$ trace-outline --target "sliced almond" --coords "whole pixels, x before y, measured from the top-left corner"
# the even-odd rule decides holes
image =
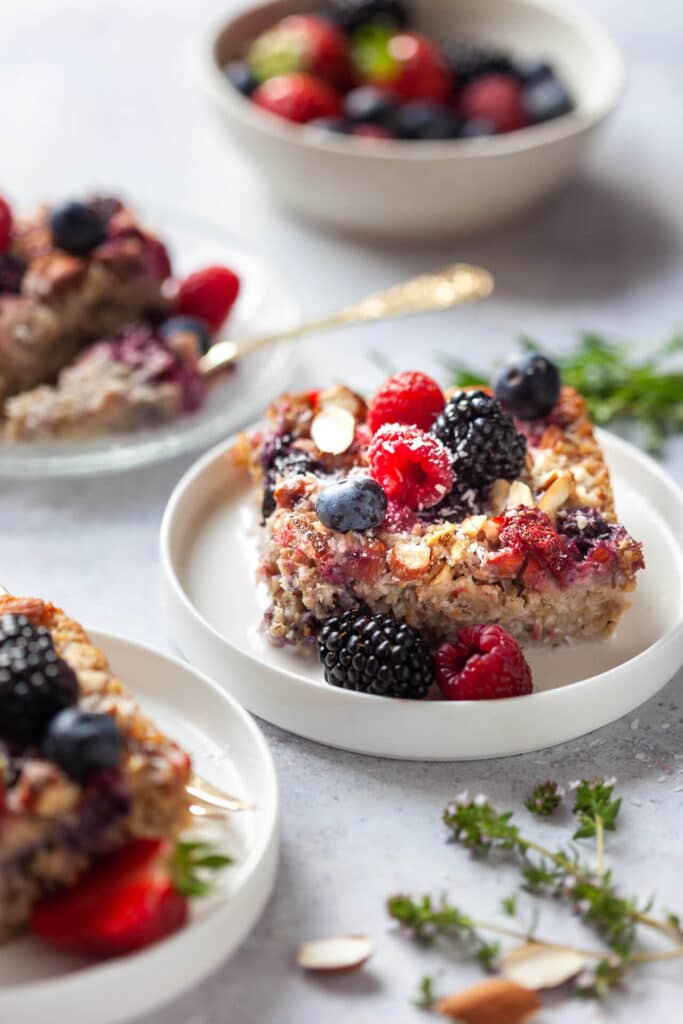
[[[366,413],[366,404],[362,397],[344,385],[333,385],[319,392],[316,398],[316,403],[319,410],[331,407],[344,409],[352,414],[357,421],[364,420]]]
[[[490,503],[495,514],[502,512],[506,505],[510,491],[510,482],[503,479],[497,479],[492,486],[489,497]]]
[[[463,991],[440,1000],[435,1007],[437,1013],[465,1024],[526,1024],[536,1017],[541,1008],[540,999],[534,991],[503,978],[492,978],[477,984]]]
[[[371,939],[362,935],[347,935],[316,940],[302,944],[299,948],[297,956],[297,966],[309,971],[327,973],[337,973],[350,971],[359,968],[374,954],[375,946]]]
[[[406,580],[415,578],[423,574],[429,568],[431,557],[430,547],[423,541],[417,542],[401,542],[393,546],[389,554],[389,563],[392,570],[399,578]]]
[[[521,480],[516,480],[511,483],[506,505],[507,508],[515,508],[522,506],[533,507],[535,503],[529,486]]]
[[[546,491],[542,497],[539,503],[541,510],[547,514],[552,515],[562,507],[568,500],[573,490],[573,476],[567,472],[559,476]]]
[[[353,415],[347,410],[336,406],[330,405],[319,412],[314,418],[311,424],[311,436],[316,446],[321,452],[336,455],[347,451],[353,442],[355,435],[356,423]]]
[[[532,942],[512,950],[504,956],[501,962],[501,972],[505,978],[529,989],[538,990],[551,989],[561,986],[575,977],[587,966],[588,958],[575,950],[549,946]]]

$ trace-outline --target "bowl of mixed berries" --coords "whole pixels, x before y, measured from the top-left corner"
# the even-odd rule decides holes
[[[299,213],[333,229],[390,237],[454,236],[492,228],[518,214],[554,190],[574,172],[590,139],[620,97],[623,73],[619,52],[602,28],[585,15],[547,0],[326,0],[314,10],[303,0],[278,0],[245,10],[211,34],[204,62],[204,83],[224,122],[278,196]]]

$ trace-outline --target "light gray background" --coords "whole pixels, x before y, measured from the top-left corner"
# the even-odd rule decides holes
[[[380,344],[395,364],[437,368],[434,352],[495,358],[521,329],[554,346],[568,345],[579,328],[600,329],[651,346],[682,324],[683,231],[681,118],[683,9],[674,1],[593,0],[585,5],[608,24],[627,55],[628,93],[580,179],[545,208],[495,239],[462,245],[392,248],[336,240],[290,220],[262,191],[253,172],[219,132],[195,86],[194,37],[231,6],[223,0],[24,0],[0,5],[0,61],[1,189],[17,204],[72,195],[96,185],[207,219],[247,242],[285,271],[309,315],[423,269],[457,258],[483,262],[497,274],[496,298],[477,309],[306,343],[306,383],[317,384],[333,374],[368,388],[382,377],[366,353]],[[461,851],[445,845],[439,818],[442,804],[458,790],[484,791],[505,805],[518,806],[532,783],[547,776],[616,775],[625,797],[621,831],[609,841],[610,858],[628,890],[645,896],[656,889],[665,903],[681,911],[683,756],[681,702],[683,675],[630,719],[561,748],[502,761],[447,765],[398,763],[343,754],[264,727],[276,759],[282,790],[282,866],[274,899],[239,955],[201,987],[144,1020],[144,1024],[307,1024],[314,1021],[409,1023],[423,1018],[407,1002],[422,970],[439,961],[420,957],[386,928],[383,899],[397,889],[449,888],[463,905],[484,916],[512,886],[512,875],[474,866]],[[16,592],[49,596],[86,622],[162,647],[171,645],[159,612],[157,534],[164,502],[189,459],[125,476],[44,484],[0,484],[0,578]],[[645,1015],[664,1024],[681,1021],[681,962],[642,971],[626,996],[600,1008],[582,1003],[550,1004],[543,1021],[641,1023]],[[300,976],[292,962],[298,941],[343,931],[366,931],[378,939],[378,955],[363,974],[320,981]],[[479,973],[465,962],[448,965],[442,984],[455,989]],[[683,442],[668,446],[666,463],[679,480],[683,474]],[[552,933],[557,925],[548,911],[541,931]]]

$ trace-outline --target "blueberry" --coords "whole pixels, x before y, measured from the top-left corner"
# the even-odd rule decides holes
[[[117,768],[124,740],[113,716],[83,711],[77,707],[70,707],[60,712],[52,719],[42,746],[42,755],[48,760],[58,765],[70,778],[79,783],[85,783],[91,775],[98,771]]]
[[[318,117],[308,122],[308,126],[315,128],[321,131],[336,134],[350,134],[350,125],[344,118],[338,117]]]
[[[200,350],[205,354],[212,342],[212,335],[207,323],[199,317],[185,316],[175,316],[165,321],[159,328],[159,333],[164,340],[170,340],[174,334],[183,333],[191,333],[196,336]]]
[[[547,78],[553,77],[554,72],[552,66],[546,61],[533,58],[517,58],[511,61],[510,69],[511,73],[523,84],[527,86],[533,85]]]
[[[387,506],[387,498],[380,484],[370,477],[355,477],[328,486],[318,493],[316,505],[316,513],[321,523],[330,529],[342,532],[367,530],[379,525],[385,517]]]
[[[548,77],[525,89],[522,102],[525,112],[532,123],[542,123],[564,115],[572,111],[574,105],[571,96],[563,84],[553,77]]]
[[[474,118],[464,122],[459,133],[459,138],[480,138],[493,136],[497,134],[497,129],[494,122],[485,118]]]
[[[54,241],[59,248],[76,255],[85,255],[106,238],[105,223],[98,211],[91,206],[80,202],[73,201],[56,208],[51,214],[49,221]]]
[[[521,419],[532,419],[545,416],[553,409],[559,397],[561,382],[559,370],[554,363],[541,354],[535,353],[511,360],[499,374],[495,382],[495,396],[507,412]]]
[[[226,77],[232,86],[244,96],[250,96],[259,84],[252,71],[249,65],[246,61],[234,61],[227,64],[223,70]]]
[[[435,102],[418,100],[406,103],[397,111],[392,123],[393,128],[398,137],[410,140],[429,140],[453,138],[458,135],[461,126],[458,118],[450,109],[443,105]]]
[[[344,110],[347,117],[351,122],[358,124],[372,124],[384,127],[389,127],[397,110],[397,100],[391,93],[384,89],[372,86],[361,86],[350,91],[346,96],[344,102]]]

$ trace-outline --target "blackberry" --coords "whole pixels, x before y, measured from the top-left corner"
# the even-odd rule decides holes
[[[26,265],[22,260],[7,253],[4,253],[0,255],[0,293],[9,293],[18,294],[21,290],[21,285],[24,273],[26,269]]]
[[[493,397],[479,390],[464,391],[460,390],[451,397],[429,432],[441,441],[451,453],[456,483],[446,501],[456,505],[464,499],[468,491],[481,492],[499,478],[513,480],[517,478],[524,465],[526,453],[526,439],[517,430],[511,417],[504,412]]]
[[[419,634],[412,627],[388,614],[371,614],[356,610],[325,620],[318,636],[318,652],[327,683],[341,688],[387,697],[421,699],[425,697],[434,680],[434,664],[432,654]]]
[[[400,0],[331,0],[324,13],[331,20],[340,28],[347,33],[351,33],[368,24],[381,24],[401,29],[406,28],[409,22],[409,15],[406,5]]]
[[[56,653],[49,633],[46,629],[35,627],[26,617],[8,614],[0,618],[0,738],[10,744],[20,748],[40,742],[51,720],[62,710],[75,704],[78,698],[78,683],[74,672]]]
[[[265,471],[265,482],[262,503],[262,517],[264,521],[275,511],[276,505],[274,495],[274,490],[279,478],[297,473],[303,473],[314,470],[317,464],[302,450],[291,447],[292,439],[290,435],[286,434],[278,437],[264,450],[263,463]]]
[[[510,59],[500,51],[485,47],[465,38],[460,38],[443,43],[442,48],[455,79],[457,85],[463,85],[482,75],[494,72],[507,72],[510,68]]]
[[[558,533],[562,534],[575,543],[580,554],[584,557],[588,554],[595,541],[609,540],[612,535],[612,527],[597,510],[589,507],[584,507],[558,511],[556,518],[556,526]]]

